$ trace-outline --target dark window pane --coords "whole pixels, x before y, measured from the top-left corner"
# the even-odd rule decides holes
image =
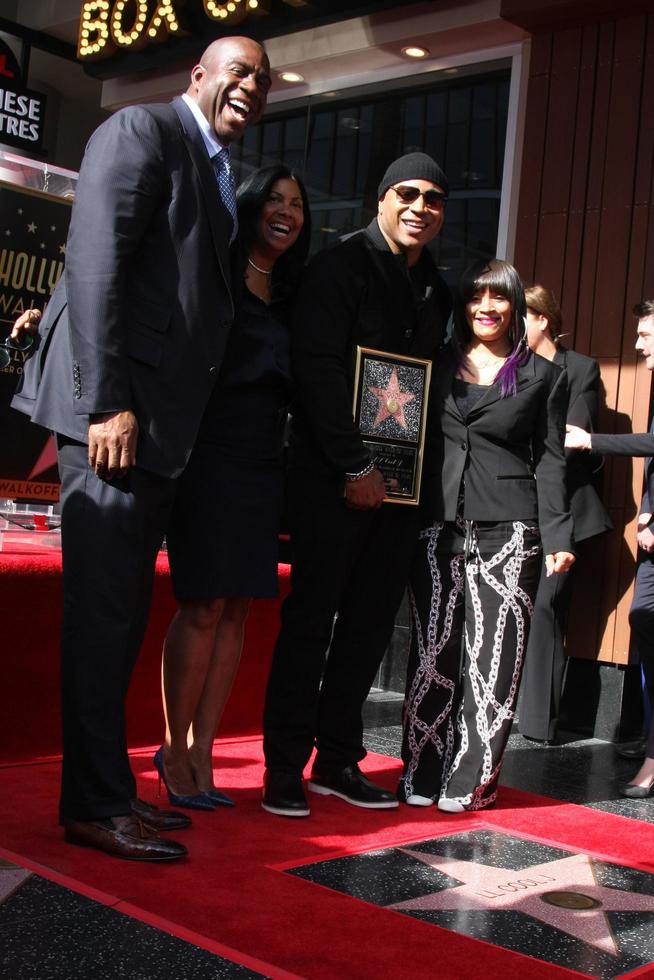
[[[396,91],[362,101],[360,97],[326,107],[324,102],[267,120],[247,132],[241,144],[232,151],[239,178],[254,168],[279,159],[303,173],[312,207],[312,253],[334,242],[339,236],[366,225],[376,214],[379,181],[388,164],[400,154],[418,149],[430,154],[443,166],[451,185],[443,233],[429,246],[448,282],[454,284],[469,261],[495,254],[509,91],[509,73],[504,71],[470,78],[440,77],[438,82],[407,93]]]

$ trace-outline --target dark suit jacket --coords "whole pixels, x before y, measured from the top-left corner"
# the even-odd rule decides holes
[[[606,434],[592,433],[592,452],[604,455],[621,455],[639,457],[647,457],[645,465],[645,492],[641,504],[640,513],[653,513],[654,499],[654,439],[654,418],[651,424],[649,433],[631,434]]]
[[[564,372],[539,355],[530,354],[527,363],[519,369],[517,394],[504,398],[500,397],[499,385],[491,385],[464,420],[451,392],[454,373],[453,358],[448,356],[435,372],[430,399],[429,429],[425,463],[426,481],[423,493],[423,509],[430,520],[453,521],[457,518],[459,494],[463,488],[463,518],[479,521],[531,521],[538,522],[545,554],[572,550],[573,533],[566,492],[563,442],[567,389]]]
[[[433,359],[442,343],[451,307],[450,292],[425,248],[415,270],[421,282],[420,296],[415,295],[404,256],[391,253],[375,218],[368,227],[315,256],[305,272],[298,297],[292,335],[292,363],[298,393],[292,410],[291,457],[296,464],[309,465],[337,477],[364,469],[370,458],[353,420],[355,345],[393,353]]]
[[[566,450],[567,480],[570,508],[573,517],[575,540],[580,541],[611,529],[613,525],[594,485],[597,463],[586,454]],[[595,429],[599,405],[599,389],[600,377],[598,365],[594,359],[559,346],[553,361],[566,371],[568,387],[568,402],[566,421],[591,432]]]
[[[38,391],[28,377],[16,407],[25,409],[28,390],[35,394],[31,419],[47,428],[85,442],[90,414],[132,409],[138,421],[137,465],[167,477],[179,475],[188,458],[205,408],[216,381],[233,317],[228,245],[230,225],[219,196],[215,175],[195,119],[181,98],[167,105],[135,106],[119,111],[96,130],[89,142],[80,171],[67,246],[65,279],[44,316],[46,329],[56,322],[45,361],[34,358],[35,377],[42,370]]]

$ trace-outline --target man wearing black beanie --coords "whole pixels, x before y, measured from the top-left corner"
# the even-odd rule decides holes
[[[393,631],[395,615],[403,595],[418,528],[417,508],[384,504],[385,484],[352,418],[356,345],[393,354],[435,358],[443,339],[451,307],[450,294],[425,246],[441,232],[449,182],[439,165],[425,153],[410,153],[390,163],[378,188],[378,215],[368,226],[315,257],[309,265],[299,295],[293,329],[292,352],[297,395],[293,410],[289,479],[289,503],[293,561],[292,591],[282,608],[282,625],[271,669],[264,716],[265,785],[262,807],[273,814],[302,817],[310,815],[301,777],[315,746],[317,750],[308,789],[366,808],[396,808],[395,795],[373,784],[360,771],[357,763],[365,757],[361,711]]]

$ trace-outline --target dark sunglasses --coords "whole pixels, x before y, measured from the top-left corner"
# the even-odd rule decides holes
[[[403,203],[410,204],[416,201],[419,197],[423,197],[424,206],[429,209],[436,210],[442,207],[447,199],[447,195],[440,191],[435,189],[429,189],[423,192],[414,187],[403,185],[391,188]]]
[[[0,370],[5,369],[12,361],[11,351],[25,351],[30,349],[34,342],[34,337],[30,334],[25,333],[20,341],[8,336],[0,346]]]

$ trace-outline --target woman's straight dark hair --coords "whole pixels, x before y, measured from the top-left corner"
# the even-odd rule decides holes
[[[463,274],[454,298],[454,312],[453,351],[458,367],[462,364],[474,336],[466,315],[466,306],[477,292],[489,289],[509,300],[512,308],[508,337],[510,345],[510,354],[495,378],[495,383],[499,384],[501,397],[505,398],[517,392],[517,369],[525,364],[530,355],[526,340],[525,319],[527,310],[523,285],[515,268],[507,262],[494,258],[490,260],[480,260],[471,265]]]
[[[250,248],[256,238],[257,222],[264,205],[268,201],[273,186],[279,179],[290,179],[296,182],[299,188],[303,203],[304,223],[296,242],[275,262],[272,275],[273,294],[279,299],[294,293],[307,257],[311,236],[311,221],[308,198],[303,181],[294,171],[282,164],[275,164],[252,172],[237,188],[237,209],[243,268],[245,268]]]

